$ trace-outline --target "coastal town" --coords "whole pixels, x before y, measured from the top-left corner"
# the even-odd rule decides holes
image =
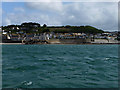
[[[102,30],[95,28],[91,26],[72,26],[68,25],[64,26],[47,26],[45,23],[42,27],[39,23],[28,22],[27,24],[26,22],[19,25],[12,25],[4,26],[0,27],[2,32],[2,43],[13,43],[30,44],[119,44],[120,36],[120,32],[117,31],[113,32],[106,32]]]

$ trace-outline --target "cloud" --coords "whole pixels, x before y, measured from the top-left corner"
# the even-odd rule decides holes
[[[0,2],[0,25],[2,25],[2,4]]]
[[[51,17],[48,15],[36,13],[30,13],[32,14],[26,13],[18,13],[18,15],[15,14],[15,13],[11,13],[7,15],[7,21],[5,16],[5,19],[2,20],[4,20],[3,24],[6,25],[10,24],[7,22],[10,21],[11,21],[11,24],[20,24],[24,22],[37,22],[41,24],[41,25],[45,24],[50,25],[62,25],[60,21],[55,19],[57,19],[57,17],[55,17],[51,16]]]
[[[24,22],[30,22],[28,21],[37,22],[41,24],[45,24],[44,23],[48,25],[68,25],[66,24],[73,25],[91,25],[104,30],[117,30],[118,28],[117,24],[118,22],[118,8],[117,3],[113,3],[107,2],[108,3],[103,2],[99,3],[95,2],[85,2],[87,3],[80,2],[64,3],[60,0],[58,1],[60,2],[54,2],[50,0],[47,1],[49,2],[38,2],[40,3],[32,2],[26,2],[26,7],[24,8],[17,7],[15,10],[16,11],[22,11],[17,13],[13,12],[15,13],[8,13],[6,22],[8,22],[14,24],[20,24]],[[27,11],[29,8],[30,12]],[[3,24],[8,24],[6,23],[5,23]],[[26,12],[21,12],[24,11]]]
[[[76,2],[78,3],[73,3],[65,5],[64,8],[64,12],[63,10],[64,14],[62,16],[61,14],[62,23],[63,25],[67,24],[74,25],[92,25],[105,30],[117,30],[118,28],[117,24],[118,22],[118,8],[117,3],[80,3]]]
[[[32,2],[34,3],[28,2],[26,4],[28,8],[30,8],[44,11],[49,11],[47,10],[51,11],[60,12],[63,10],[63,5],[61,0],[57,0],[60,2],[54,2],[51,0],[47,0],[47,2],[38,2],[40,3],[36,2]]]
[[[63,0],[61,1],[68,2],[119,2],[119,0]]]
[[[2,8],[0,8],[0,14],[2,14]]]
[[[120,1],[118,4],[118,30],[120,30]]]
[[[11,20],[7,18],[3,21],[6,25],[11,25]]]
[[[62,2],[119,2],[119,0],[62,0]],[[2,2],[50,2],[51,0],[2,0]],[[58,0],[52,0],[54,2],[61,2]]]
[[[17,0],[2,0],[2,2],[12,2]]]

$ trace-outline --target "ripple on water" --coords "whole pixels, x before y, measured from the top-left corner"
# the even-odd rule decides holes
[[[19,71],[29,70],[33,70],[40,69],[36,66],[33,66],[27,65],[25,66],[17,66],[13,67],[15,66],[4,68],[7,70],[11,70],[14,71],[12,70]]]
[[[117,46],[115,45],[14,45],[16,46],[10,45],[3,45],[3,88],[16,88],[14,87],[20,88],[18,87],[25,88],[41,88],[41,87],[45,88],[49,88],[53,87],[58,88],[70,88],[68,87],[75,88],[93,88],[91,87],[98,88],[104,88],[117,87],[118,85],[118,59],[118,55]]]

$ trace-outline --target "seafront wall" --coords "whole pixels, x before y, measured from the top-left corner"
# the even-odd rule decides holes
[[[79,39],[52,39],[41,41],[38,40],[24,41],[25,42],[19,41],[5,40],[2,41],[2,43],[16,43],[29,44],[120,44],[120,42],[119,42],[116,40],[101,39],[94,39],[92,42],[91,39],[77,38]]]
[[[115,44],[120,43],[116,40],[112,40],[104,39],[94,39],[94,41],[91,41],[91,39],[85,39],[82,38],[78,39],[51,39],[46,41],[50,44]]]
[[[22,43],[22,41],[18,41],[8,40],[2,40],[2,43]]]
[[[60,44],[61,43],[59,39],[50,39],[45,41],[49,42],[47,43],[54,44]]]
[[[92,41],[89,39],[79,38],[81,39],[53,39],[47,40],[48,43],[53,44],[77,44],[86,43],[90,43]]]
[[[110,40],[106,39],[94,39],[94,42],[90,42],[93,43],[118,43],[118,41],[116,40],[112,40],[108,39]]]

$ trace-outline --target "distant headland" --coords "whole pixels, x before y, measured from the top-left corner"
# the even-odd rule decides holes
[[[68,25],[64,26],[48,26],[45,24],[41,26],[39,23],[27,22],[26,22],[19,25],[14,25],[2,26],[0,27],[2,30],[2,43],[13,43],[30,44],[119,44],[120,36],[120,32],[106,32],[100,29],[98,29],[92,26],[72,26]]]

